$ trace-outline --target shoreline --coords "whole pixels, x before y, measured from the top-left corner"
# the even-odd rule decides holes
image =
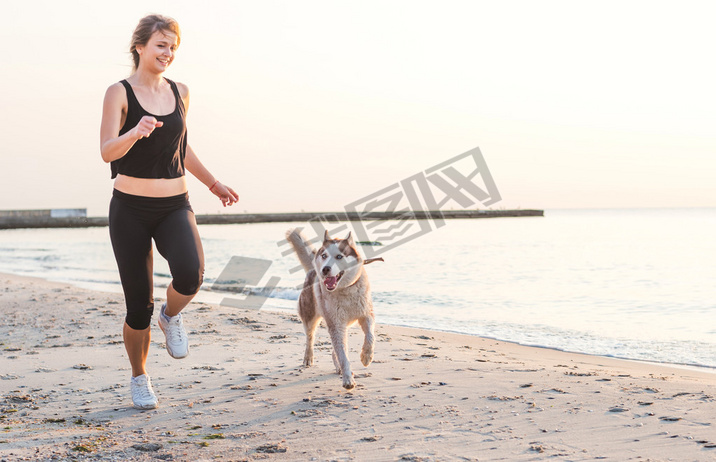
[[[545,345],[527,344],[495,337],[451,330],[446,330],[420,326],[413,326],[402,324],[388,323],[383,325],[402,328],[423,330],[431,332],[437,332],[475,337],[530,348],[552,350],[568,354],[575,354],[622,361],[627,361],[651,365],[698,371],[710,374],[716,374],[716,366],[658,361],[615,356],[569,350]],[[35,279],[50,283],[67,284],[85,290],[110,294],[122,295],[121,286],[116,283],[117,291],[104,290],[114,286],[107,284],[91,283],[81,284],[65,281],[50,280],[41,277],[20,275],[0,271],[0,279],[4,276]],[[202,289],[197,296],[193,303],[202,303],[212,305],[220,305],[220,301],[225,297],[223,293],[208,291]],[[260,310],[280,314],[295,314],[295,309],[273,306],[264,307]],[[155,288],[166,289],[165,285],[155,285]]]
[[[359,328],[350,329],[349,356],[359,386],[346,392],[333,370],[327,333],[323,326],[318,333],[315,366],[301,367],[305,337],[295,314],[236,309],[194,302],[184,312],[191,348],[189,358],[173,361],[162,347],[163,337],[154,323],[148,366],[161,407],[141,412],[130,407],[128,364],[120,337],[124,310],[122,295],[86,290],[66,284],[0,273],[4,289],[0,294],[0,350],[0,460],[196,460],[218,458],[237,460],[536,460],[552,457],[567,460],[617,459],[700,460],[716,457],[716,440],[712,420],[716,412],[716,374],[515,344],[467,335],[378,324],[375,361],[367,369],[357,358],[362,338]]]

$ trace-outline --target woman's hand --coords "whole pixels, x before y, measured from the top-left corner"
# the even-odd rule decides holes
[[[148,115],[144,115],[140,121],[133,129],[136,139],[140,139],[145,138],[150,136],[154,129],[163,126],[163,122],[157,120],[153,117]]]
[[[216,181],[214,185],[209,190],[220,199],[224,207],[229,206],[239,201],[239,197],[237,193],[231,188],[225,185],[218,181]]]

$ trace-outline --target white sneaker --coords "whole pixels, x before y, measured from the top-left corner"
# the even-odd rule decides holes
[[[149,409],[155,409],[158,405],[158,401],[153,391],[150,378],[148,375],[144,374],[137,377],[131,377],[131,388],[133,404],[135,408],[144,410]]]
[[[183,322],[181,313],[175,316],[169,317],[169,320],[166,319],[165,312],[166,304],[164,304],[160,311],[158,324],[165,335],[166,340],[165,344],[168,352],[173,358],[178,359],[185,358],[189,353],[188,337],[183,326]]]

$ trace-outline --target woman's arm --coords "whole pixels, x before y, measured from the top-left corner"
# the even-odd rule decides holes
[[[151,134],[155,128],[161,127],[163,123],[150,116],[144,116],[136,126],[119,137],[123,116],[126,112],[127,103],[126,92],[122,84],[118,83],[109,87],[105,95],[100,131],[101,153],[102,159],[108,163],[121,158],[126,154],[136,141]]]
[[[190,145],[187,145],[185,160],[185,165],[186,169],[205,185],[206,185],[213,194],[219,197],[224,207],[229,206],[239,201],[238,194],[231,188],[223,184],[216,179],[200,161],[193,150]],[[188,111],[190,99],[188,87],[182,83],[176,82],[180,94],[184,103],[186,113]]]
[[[200,181],[209,188],[211,192],[219,198],[224,206],[229,206],[239,201],[238,194],[231,188],[223,184],[216,179],[201,162],[196,155],[191,146],[187,145],[185,160],[185,168],[191,173]]]

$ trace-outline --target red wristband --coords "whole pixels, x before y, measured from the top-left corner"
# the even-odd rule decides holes
[[[210,187],[209,186],[209,191],[214,192],[212,191],[213,189],[219,181],[217,179],[214,184]]]

